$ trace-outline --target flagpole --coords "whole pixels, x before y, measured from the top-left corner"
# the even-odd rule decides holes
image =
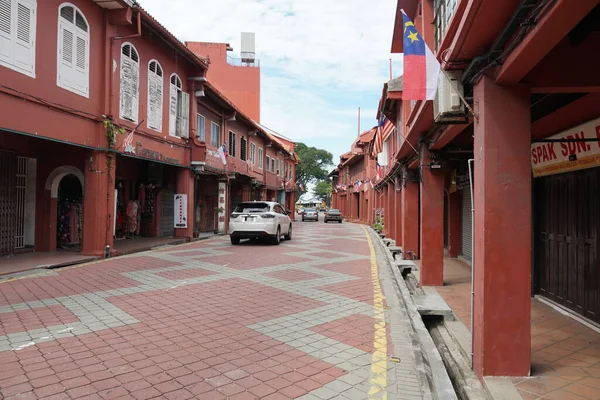
[[[358,136],[360,136],[360,107],[358,107]]]

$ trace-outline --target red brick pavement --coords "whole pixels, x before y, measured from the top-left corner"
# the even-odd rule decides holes
[[[326,303],[243,279],[225,277],[219,280],[106,298],[109,302],[141,322],[36,344],[18,350],[0,351],[0,397],[11,398],[119,398],[142,399],[157,397],[172,399],[200,398],[205,399],[296,398],[345,375],[346,371],[253,330],[249,325],[320,307]],[[145,271],[184,265],[148,256],[114,259],[77,268],[58,270],[58,275],[17,280],[0,284],[0,306],[28,301],[140,286],[139,282],[123,276],[124,272]],[[297,247],[288,247],[284,241],[280,246],[251,245],[217,247],[233,254],[204,257],[203,261],[241,271],[306,261],[308,259],[287,254],[301,250]],[[2,335],[45,326],[76,322],[75,316],[62,306],[48,307],[2,314]],[[316,327],[314,331],[366,351],[372,351],[373,318],[355,315]],[[326,285],[320,289],[372,304],[373,298],[369,260],[318,267],[362,278],[344,284]],[[192,279],[216,274],[203,268],[157,272],[159,276],[173,280]],[[291,267],[286,270],[264,274],[291,282],[317,279],[319,275]],[[366,256],[370,253],[365,243],[334,238],[332,249]],[[172,254],[193,257],[198,250],[211,248],[216,241],[210,240],[170,250]]]

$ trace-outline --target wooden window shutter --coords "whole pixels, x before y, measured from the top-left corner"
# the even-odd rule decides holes
[[[13,0],[0,0],[0,61],[8,63],[12,63],[13,57],[14,42],[13,37],[13,31],[12,10]]]
[[[163,92],[163,75],[161,67],[156,61],[152,61],[149,65],[148,82],[148,127],[158,131],[162,131],[162,114]]]
[[[189,118],[190,102],[190,98],[189,94],[184,92],[180,92],[181,94],[181,99],[179,107],[181,111],[180,114],[180,138],[189,138]]]
[[[178,109],[177,105],[178,97],[178,87],[172,84],[170,86],[170,94],[169,117],[169,135],[176,135],[177,127],[177,113]]]
[[[31,5],[26,2],[17,1],[17,6],[14,48],[14,63],[17,68],[30,73],[33,73],[34,69],[34,62],[35,56],[34,52],[35,32],[35,19],[34,10]]]

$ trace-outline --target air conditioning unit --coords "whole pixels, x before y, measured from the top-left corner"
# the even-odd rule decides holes
[[[461,99],[464,95],[463,87],[460,80],[463,71],[441,71],[439,78],[438,89],[434,103],[434,119],[437,124],[444,124],[467,123],[467,116],[464,105]]]

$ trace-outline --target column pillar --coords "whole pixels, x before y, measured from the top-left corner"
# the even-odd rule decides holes
[[[395,202],[394,206],[395,212],[395,238],[397,246],[401,246],[403,239],[403,235],[402,222],[403,218],[402,205],[402,191],[395,191]]]
[[[183,168],[178,168],[176,180],[176,194],[187,194],[187,208],[184,212],[184,217],[187,221],[187,227],[183,228],[175,228],[175,237],[190,240],[193,236],[194,197],[194,180],[195,182],[194,174],[190,170]]]
[[[420,253],[419,250],[419,184],[408,179],[407,180],[401,193],[402,197],[402,246],[404,252],[413,252],[418,259]]]
[[[421,163],[421,189],[420,196],[421,200],[420,205],[421,209],[420,213],[421,263],[421,284],[424,286],[443,286],[443,267],[444,245],[443,235],[444,225],[444,197],[445,179],[442,171],[434,170],[430,169],[427,165],[431,164],[431,152],[423,145],[420,151]]]
[[[107,245],[113,248],[113,234],[114,192],[114,177],[116,166],[116,156],[105,152],[89,150],[85,155],[83,208],[82,225],[83,232],[82,237],[82,253],[86,255],[103,256]]]
[[[448,253],[449,257],[455,258],[459,256],[461,252],[462,240],[462,193],[458,191],[448,194]]]
[[[474,271],[475,299],[473,340],[474,344],[474,369],[478,376],[526,376],[530,373],[531,350],[531,250],[532,246],[530,141],[531,137],[530,90],[524,86],[501,87],[495,84],[492,79],[484,76],[474,89],[477,118],[474,123],[475,138],[474,193],[475,225]]]
[[[388,208],[387,213],[390,218],[386,218],[386,224],[389,224],[388,229],[388,236],[392,239],[396,240],[395,229],[395,186],[392,182],[387,184],[388,190],[388,204],[387,202]]]

